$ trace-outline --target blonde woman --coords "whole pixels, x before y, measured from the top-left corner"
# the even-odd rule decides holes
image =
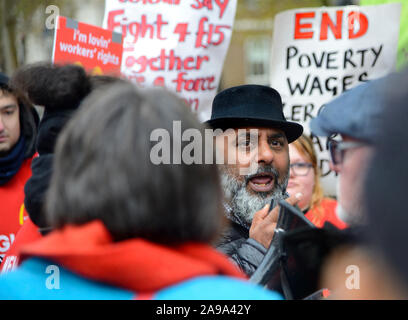
[[[298,204],[299,208],[304,212],[306,217],[314,224],[318,227],[323,227],[324,223],[328,222],[341,229],[348,226],[338,218],[335,211],[337,205],[337,201],[333,199],[324,197],[322,188],[320,182],[320,171],[317,164],[317,157],[314,149],[312,140],[307,136],[303,134],[301,137],[289,145],[290,163],[290,176],[287,189],[289,194],[295,194],[300,192],[304,195]]]

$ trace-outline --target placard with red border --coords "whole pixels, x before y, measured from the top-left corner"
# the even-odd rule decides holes
[[[62,65],[67,64],[76,64],[81,66],[88,72],[92,74],[99,74],[120,75],[122,59],[123,47],[122,35],[118,33],[114,32],[95,26],[76,21],[66,17],[59,16],[57,22],[57,28],[54,39],[53,56],[53,63]]]

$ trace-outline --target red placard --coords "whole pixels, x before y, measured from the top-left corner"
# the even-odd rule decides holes
[[[121,65],[122,61],[123,45],[122,35],[99,27],[75,21],[65,17],[59,16],[58,19],[57,29],[55,33],[53,53],[53,64],[76,64],[82,66],[88,73],[99,75],[103,74],[120,75]]]

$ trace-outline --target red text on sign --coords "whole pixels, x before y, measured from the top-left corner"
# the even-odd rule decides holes
[[[219,7],[220,11],[220,13],[219,18],[222,19],[223,15],[225,10],[228,5],[229,0],[223,0],[225,1],[219,0],[195,0],[195,3],[191,5],[191,7],[198,10],[203,8],[207,8],[209,10],[213,10],[213,2],[215,2],[215,5]]]
[[[333,21],[327,12],[322,12],[319,33],[319,40],[327,40],[328,38],[329,29],[330,29],[335,39],[342,39],[343,35],[342,33],[343,17],[344,10],[336,10],[336,22]],[[368,18],[361,12],[353,11],[348,14],[346,19],[348,34],[348,39],[354,39],[362,36],[368,31]],[[314,35],[313,28],[313,23],[309,20],[309,22],[301,22],[304,19],[315,19],[315,12],[303,12],[295,14],[294,39],[312,39]]]
[[[175,34],[179,34],[179,42],[184,42],[186,38],[186,36],[190,34],[190,32],[188,32],[188,23],[178,23],[175,28],[174,32]]]
[[[173,4],[177,5],[180,4],[180,0],[119,0],[120,3],[127,3],[127,2],[131,3],[152,4],[156,4],[160,3]]]
[[[113,30],[117,27],[122,27],[122,34],[124,38],[129,34],[134,38],[130,41],[135,44],[139,38],[144,38],[164,40],[167,38],[163,37],[162,30],[163,26],[167,25],[169,23],[164,21],[161,14],[158,14],[156,20],[152,23],[148,23],[147,19],[147,15],[142,15],[140,22],[132,21],[134,22],[127,23],[127,18],[122,16],[124,15],[124,9],[118,10],[110,11],[108,15],[108,29]]]
[[[167,55],[165,49],[161,49],[160,54],[158,57],[149,58],[145,56],[141,56],[136,58],[132,55],[128,56],[125,62],[127,67],[132,68],[135,64],[139,65],[139,70],[133,70],[137,73],[142,73],[149,69],[152,71],[177,70],[197,70],[201,69],[203,62],[209,61],[209,57],[205,55],[203,56],[187,56],[186,58],[182,58],[176,55],[174,49],[170,50]]]
[[[188,98],[190,99],[183,99],[186,104],[190,106],[191,110],[195,112],[198,110],[199,103],[199,99],[197,98],[192,98],[194,99]]]
[[[224,33],[221,29],[230,29],[232,26],[224,25],[216,25],[209,23],[207,26],[208,18],[204,17],[200,19],[195,45],[195,48],[201,48],[199,47],[207,48],[207,46],[212,45],[216,46],[221,44],[224,41],[225,37]]]
[[[177,92],[181,92],[182,90],[189,91],[201,91],[212,90],[216,89],[216,87],[212,85],[215,80],[215,76],[205,77],[201,77],[194,79],[187,79],[183,77],[188,74],[184,72],[180,72],[182,73],[178,73],[177,79],[171,81],[177,84],[176,90]]]

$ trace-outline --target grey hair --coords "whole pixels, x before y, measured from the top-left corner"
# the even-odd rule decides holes
[[[181,100],[169,92],[157,89],[140,91],[130,84],[118,84],[106,86],[95,91],[85,99],[79,110],[69,122],[58,138],[54,162],[54,170],[46,201],[46,214],[50,226],[60,228],[68,224],[83,224],[96,219],[101,220],[116,241],[139,237],[158,243],[175,244],[191,241],[210,243],[218,234],[223,222],[222,201],[222,192],[219,183],[218,169],[215,165],[153,164],[149,157],[152,146],[150,135],[153,130],[160,128],[167,130],[172,138],[173,121],[181,121],[182,129],[196,128],[204,135],[204,128]],[[182,141],[182,148],[189,142]],[[171,146],[175,143],[171,137]]]

